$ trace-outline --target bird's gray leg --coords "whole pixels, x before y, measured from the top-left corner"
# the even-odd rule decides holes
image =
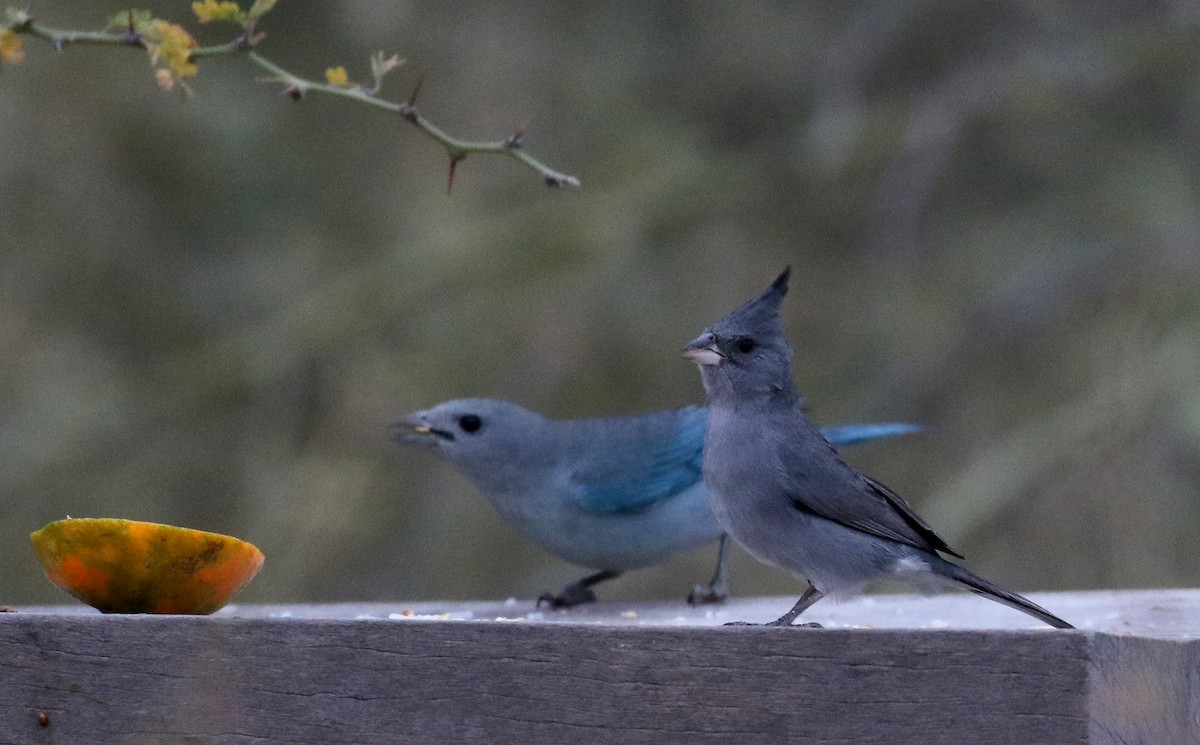
[[[729,540],[728,534],[722,534],[719,540],[718,558],[714,574],[708,585],[696,584],[687,597],[688,605],[714,604],[723,603],[729,595],[726,577],[726,565]]]
[[[791,609],[777,620],[763,624],[756,624],[745,622],[735,622],[724,624],[741,626],[752,625],[777,626],[791,626],[793,621],[805,610],[823,597],[823,593],[810,585]],[[799,627],[812,628],[822,628],[820,624],[814,623],[799,624]]]
[[[805,610],[823,597],[823,593],[810,585],[791,609],[777,620],[766,625],[781,626],[791,626],[794,620]],[[802,626],[814,628],[821,628],[819,624],[813,623],[809,623]]]
[[[557,595],[546,593],[542,594],[537,600],[536,607],[540,607],[545,602],[551,609],[563,609],[590,602],[595,602],[596,598],[595,594],[590,588],[596,584],[619,577],[622,572],[615,570],[602,570],[565,586],[562,592]]]

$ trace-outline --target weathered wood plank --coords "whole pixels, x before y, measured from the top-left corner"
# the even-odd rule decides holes
[[[16,706],[5,706],[3,730],[11,733],[23,714],[29,736],[16,742],[53,742],[50,731],[70,742],[175,743],[185,733],[206,742],[270,741],[372,743],[482,740],[490,742],[721,742],[734,733],[745,743],[838,739],[861,743],[1056,743],[1076,741],[1086,725],[1086,641],[1081,635],[1020,633],[800,631],[783,634],[774,629],[666,629],[374,621],[195,619],[99,619],[78,617],[31,619],[6,633],[0,647]],[[39,710],[51,716],[50,728],[34,726]],[[1063,710],[1063,693],[1070,693],[1072,705]]]
[[[395,612],[470,614],[476,619],[518,616],[526,604],[453,604],[244,607],[211,617],[106,616],[64,609],[0,614],[0,743],[337,743],[516,742],[529,743],[921,743],[928,744],[1151,743],[1164,745],[1200,743],[1200,644],[1196,630],[1200,592],[1174,591],[1154,599],[1107,594],[1057,595],[1037,598],[1074,621],[1128,629],[1121,607],[1151,629],[1146,636],[1030,629],[1023,616],[998,607],[1002,619],[1028,630],[897,628],[844,629],[713,628],[726,613],[742,619],[789,602],[785,599],[745,600],[714,612],[671,604],[609,605],[522,622],[412,620]],[[872,627],[919,618],[917,611],[937,610],[935,621],[960,625],[955,613],[988,616],[992,604],[958,596],[950,598],[868,598],[831,607],[826,614],[851,614]]]
[[[1194,638],[1189,641],[1100,634],[1091,639],[1090,701],[1092,742],[1107,745],[1200,744],[1200,641]]]

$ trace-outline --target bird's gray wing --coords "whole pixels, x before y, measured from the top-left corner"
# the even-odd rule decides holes
[[[639,514],[699,483],[702,477],[702,455],[705,432],[705,410],[698,406],[641,416],[593,420],[581,426],[574,435],[584,439],[577,445],[580,454],[571,479],[579,506],[595,514]]]
[[[961,559],[965,557],[947,544],[945,540],[922,518],[918,515],[906,501],[887,486],[876,480],[864,474],[858,474],[866,482],[874,492],[882,496],[898,514],[902,516],[906,523],[921,535],[935,550],[947,553]]]
[[[785,455],[785,465],[790,477],[788,495],[796,508],[857,530],[927,550],[944,552],[963,559],[906,501],[887,486],[859,472],[844,462],[832,447],[822,439],[818,442],[814,432],[796,440],[798,446]]]

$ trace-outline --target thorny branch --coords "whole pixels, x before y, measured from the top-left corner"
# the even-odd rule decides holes
[[[284,93],[298,101],[311,92],[340,97],[396,114],[444,148],[450,160],[449,181],[452,187],[456,166],[471,154],[500,155],[511,158],[537,173],[549,187],[581,186],[577,177],[555,170],[528,153],[523,146],[523,137],[520,131],[503,140],[486,142],[464,140],[454,137],[425,118],[417,109],[416,97],[421,85],[420,80],[407,100],[397,103],[377,96],[383,76],[392,66],[381,57],[372,60],[375,76],[374,86],[342,85],[309,79],[288,71],[264,57],[255,48],[264,35],[254,31],[252,22],[234,39],[224,44],[193,47],[186,52],[186,62],[192,64],[201,59],[224,56],[240,56],[270,73],[266,81],[281,84]],[[120,32],[67,30],[52,28],[35,21],[28,12],[9,10],[6,24],[0,30],[44,40],[61,52],[66,46],[79,44],[117,46],[153,50],[144,35],[134,25],[131,10],[128,29]],[[384,65],[382,72],[376,67],[377,61]]]

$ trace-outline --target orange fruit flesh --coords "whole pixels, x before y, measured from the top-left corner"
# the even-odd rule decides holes
[[[33,546],[51,582],[104,613],[142,613],[209,614],[226,605],[231,595],[256,575],[263,562],[263,554],[252,544],[220,534],[160,524],[117,519],[70,519],[53,522],[30,535]]]

